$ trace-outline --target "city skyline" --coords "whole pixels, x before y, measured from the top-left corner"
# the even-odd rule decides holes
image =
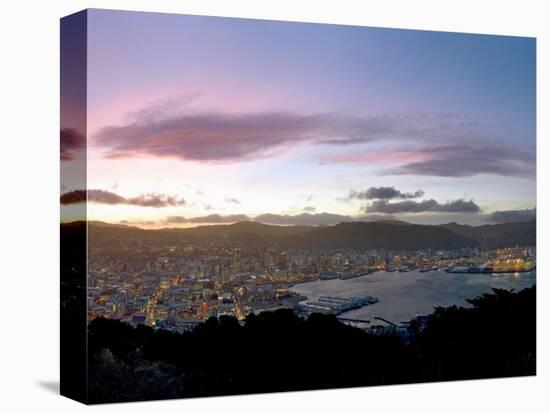
[[[535,217],[536,112],[535,103],[535,40],[530,38],[387,29],[145,13],[92,10],[88,11],[87,181],[89,219],[148,227],[184,227],[252,220],[276,224],[335,224],[339,221],[395,218],[417,223],[436,224],[453,221],[475,225]],[[62,126],[62,168],[69,172],[79,161],[83,144],[82,131],[71,130],[70,116]],[[75,183],[65,180],[62,190],[62,217],[69,222],[87,194]]]

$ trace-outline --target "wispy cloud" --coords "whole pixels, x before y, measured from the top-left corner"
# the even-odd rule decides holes
[[[61,194],[60,201],[62,205],[78,204],[88,202],[99,204],[117,205],[119,204],[158,208],[164,207],[184,205],[186,201],[182,198],[156,193],[149,193],[143,194],[133,197],[126,198],[113,192],[97,189],[89,190],[76,190]]]
[[[153,104],[128,115],[122,124],[104,126],[94,136],[94,145],[102,147],[109,158],[141,157],[168,157],[186,160],[214,162],[228,162],[245,161],[270,156],[282,149],[304,142],[310,142],[319,145],[344,147],[378,141],[407,141],[425,145],[418,150],[402,150],[386,152],[386,164],[391,157],[392,164],[407,165],[423,160],[426,156],[422,151],[435,143],[463,141],[467,138],[475,142],[479,135],[475,130],[478,124],[462,117],[445,114],[433,114],[417,113],[346,117],[329,113],[306,114],[287,112],[265,112],[242,114],[214,112],[200,112],[191,110],[185,105],[175,105],[170,103]],[[321,162],[379,162],[382,158],[375,152],[371,153],[354,151],[348,154],[333,154],[321,157]]]
[[[107,150],[107,157],[120,158],[141,156],[168,157],[186,160],[224,162],[229,162],[269,156],[276,150],[296,143],[325,137],[351,134],[350,127],[346,123],[330,115],[304,115],[281,112],[274,112],[239,115],[216,113],[188,113],[171,116],[162,119],[138,118],[124,125],[113,125],[102,128],[94,137],[95,145],[103,147]]]
[[[321,164],[358,164],[373,165],[390,166],[422,161],[430,157],[420,149],[397,150],[379,149],[367,149],[357,151],[342,153],[322,155],[320,159]]]
[[[227,203],[240,204],[240,201],[238,199],[231,197],[226,197],[225,200]]]
[[[423,151],[427,158],[425,160],[408,163],[387,172],[388,174],[407,175],[424,175],[454,177],[464,177],[479,174],[492,174],[506,176],[534,176],[535,166],[535,153],[522,150],[508,149],[494,145],[450,145],[423,149]]]
[[[434,145],[419,139],[419,145],[413,149],[398,150],[394,151],[386,149],[368,149],[341,154],[333,154],[322,157],[321,161],[325,163],[378,165],[388,167],[381,174],[386,175],[413,175],[455,177],[464,177],[482,174],[489,174],[505,176],[534,176],[535,166],[535,152],[522,149],[507,148],[497,143],[486,142],[484,143],[468,142],[458,145]]]
[[[535,169],[535,150],[507,145],[503,132],[492,126],[488,126],[462,116],[443,114],[409,113],[378,116],[346,117],[329,113],[306,114],[287,112],[264,112],[240,114],[191,110],[187,105],[173,105],[168,101],[129,114],[122,123],[101,128],[93,137],[93,145],[103,149],[105,158],[155,157],[207,162],[226,163],[249,161],[272,156],[280,151],[305,142],[320,146],[339,147],[340,151],[331,149],[330,153],[317,155],[322,164],[356,164],[377,165],[383,169],[380,173],[386,175],[408,175],[454,177],[463,177],[485,174],[508,176],[533,177]],[[62,150],[62,157],[70,160],[72,148],[79,142],[78,136],[68,130]]]

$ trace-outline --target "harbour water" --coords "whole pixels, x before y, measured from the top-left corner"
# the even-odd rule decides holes
[[[295,285],[290,290],[308,297],[309,300],[315,300],[324,295],[345,297],[350,296],[373,296],[378,298],[380,302],[343,313],[341,317],[364,320],[379,323],[372,318],[381,317],[395,323],[412,320],[418,314],[427,314],[432,312],[434,307],[455,305],[468,306],[466,299],[472,298],[491,291],[492,288],[514,289],[518,291],[536,284],[536,271],[523,273],[479,274],[456,274],[439,271],[420,272],[415,270],[407,272],[388,272],[380,271],[356,278],[344,280],[338,279],[309,282]]]

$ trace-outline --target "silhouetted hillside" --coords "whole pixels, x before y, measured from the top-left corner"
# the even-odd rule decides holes
[[[330,227],[315,229],[287,241],[289,246],[296,248],[334,249],[371,249],[380,248],[396,250],[449,249],[454,249],[468,247],[475,247],[479,244],[466,236],[454,233],[446,229],[432,226],[407,224],[403,225],[393,223],[369,222],[346,222]]]
[[[529,221],[477,226],[461,225],[453,222],[439,226],[458,234],[468,237],[477,241],[482,247],[492,249],[506,247],[512,247],[517,245],[522,246],[536,246],[536,220]]]

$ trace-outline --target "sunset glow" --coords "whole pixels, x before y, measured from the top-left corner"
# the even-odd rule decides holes
[[[423,223],[459,222],[473,224],[491,223],[492,213],[535,208],[535,39],[248,20],[92,10],[88,11],[87,136],[87,189],[113,193],[110,201],[89,199],[88,219],[150,227],[195,226],[271,214],[323,221],[322,212],[347,220],[365,220],[382,215]],[[371,188],[393,188],[405,193],[421,190],[423,194],[389,213],[373,210],[373,199],[350,198],[349,194]],[[68,171],[80,162],[78,136],[67,134],[62,147],[62,168]],[[79,183],[67,179],[61,194],[81,190]],[[180,202],[151,205],[138,200],[153,198]],[[62,206],[64,220],[73,221],[70,202]],[[458,201],[471,202],[479,208],[462,211]],[[68,115],[61,128],[72,127]],[[388,203],[403,201],[389,198]]]

